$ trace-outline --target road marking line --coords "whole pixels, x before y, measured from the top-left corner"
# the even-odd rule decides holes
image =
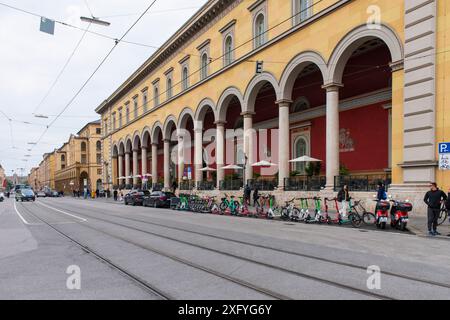
[[[39,201],[38,200],[37,204],[41,205],[53,210],[69,216],[73,217],[82,221],[83,222],[87,222],[88,220],[77,216],[63,211],[49,206],[44,204]]]
[[[18,210],[16,206],[16,201],[12,202],[14,203],[14,208],[17,214],[22,221],[25,225],[31,225],[31,223],[27,222],[23,217]]]

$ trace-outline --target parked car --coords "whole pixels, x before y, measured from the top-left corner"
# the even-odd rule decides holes
[[[138,205],[142,206],[143,205],[144,197],[149,196],[149,191],[135,190],[128,193],[128,194],[124,196],[124,204],[126,205],[130,204],[134,206]]]
[[[154,191],[147,197],[145,197],[143,205],[146,207],[163,208],[170,208],[171,202],[171,198],[175,197],[176,196],[172,192]]]
[[[3,202],[4,200],[4,194],[2,193],[0,193],[0,202]]]
[[[30,189],[21,189],[17,191],[16,192],[16,196],[15,194],[16,201],[22,201],[20,202],[27,201],[32,201],[34,202],[36,198],[34,192]]]
[[[46,193],[44,191],[40,191],[36,193],[36,197],[39,198],[43,197],[43,198],[47,197]]]

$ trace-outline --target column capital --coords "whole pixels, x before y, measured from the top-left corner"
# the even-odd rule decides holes
[[[404,59],[400,60],[389,63],[389,67],[390,67],[392,72],[394,72],[399,71],[404,69]]]
[[[292,100],[288,99],[281,99],[275,102],[279,107],[289,107],[293,102]]]
[[[213,123],[217,126],[224,126],[228,123],[225,121],[220,121],[220,120]]]
[[[136,148],[132,149],[133,154],[135,151],[136,153],[140,151],[138,148]]]
[[[131,151],[125,151],[124,154],[127,155],[131,155]]]
[[[157,148],[159,144],[154,142],[155,143],[151,143],[151,146],[156,146]]]
[[[149,148],[147,146],[143,146],[142,145],[141,150],[146,150]]]
[[[169,139],[163,139],[163,142],[166,143],[171,143],[171,140]]]
[[[241,112],[243,113],[239,114],[245,118],[251,118],[257,113],[249,111],[244,111],[246,112]]]
[[[340,88],[344,87],[344,85],[340,83],[331,82],[324,84],[322,87],[322,89],[324,89],[328,92],[339,91]]]
[[[122,153],[120,153],[119,152],[118,157],[123,157],[124,155],[123,151]]]

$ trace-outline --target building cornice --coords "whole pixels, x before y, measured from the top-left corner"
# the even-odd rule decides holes
[[[166,61],[171,58],[181,50],[188,43],[201,35],[203,30],[207,29],[210,24],[216,22],[218,17],[221,17],[244,0],[210,0],[201,8],[170,38],[143,64],[106,100],[96,109],[96,113],[101,113],[104,108],[115,102],[123,96],[123,94],[138,84]]]

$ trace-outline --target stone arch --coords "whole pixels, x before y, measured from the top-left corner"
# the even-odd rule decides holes
[[[163,138],[164,140],[167,139],[171,140],[171,125],[173,124],[175,127],[176,130],[177,126],[177,121],[175,117],[176,116],[171,115],[170,116],[166,118],[163,128]]]
[[[320,71],[324,80],[326,79],[328,72],[328,68],[327,64],[325,60],[319,53],[312,51],[308,51],[301,53],[291,60],[283,72],[280,83],[280,91],[283,99],[292,100],[292,93],[295,82],[298,76],[303,70],[306,67],[311,64],[316,65]]]
[[[133,142],[131,136],[127,136],[125,139],[125,152],[127,153],[131,153],[133,148]]]
[[[125,141],[122,139],[121,139],[118,144],[119,155],[123,155],[125,152]]]
[[[160,131],[162,134],[163,130],[163,125],[158,121],[156,122],[155,122],[152,128],[151,133],[151,139],[152,143],[158,143],[158,141]]]
[[[231,100],[235,97],[238,99],[241,106],[242,112],[244,111],[244,98],[241,92],[235,87],[229,87],[224,91],[219,99],[216,109],[216,121],[226,121],[226,115],[228,106]]]
[[[213,111],[214,115],[214,121],[217,121],[217,112],[216,107],[213,101],[209,98],[204,98],[199,104],[196,110],[194,117],[194,127],[197,128],[202,129],[203,127],[204,122],[206,114],[209,108]]]
[[[383,41],[390,50],[392,62],[402,61],[404,58],[403,51],[403,47],[400,39],[392,29],[385,25],[380,25],[379,28],[371,28],[367,25],[362,25],[357,27],[348,33],[338,44],[334,50],[328,63],[328,73],[325,79],[325,84],[336,83],[341,84],[344,70],[348,61],[355,50],[368,40],[375,38],[377,38]]]
[[[252,79],[247,87],[246,92],[244,96],[243,112],[254,112],[255,102],[259,91],[266,83],[270,83],[275,91],[277,100],[281,100],[282,97],[280,93],[279,84],[275,76],[268,72],[263,73],[256,76]]]
[[[185,129],[188,118],[190,117],[194,123],[195,116],[193,111],[188,107],[187,107],[185,108],[184,108],[180,115],[179,115],[177,124],[176,125],[178,129]]]
[[[112,151],[112,155],[113,157],[117,157],[119,154],[119,147],[118,143],[114,142],[113,144]]]
[[[133,150],[135,150],[139,149],[139,145],[141,142],[141,134],[137,131],[133,134],[132,145]]]
[[[152,141],[152,129],[147,126],[143,129],[141,137],[141,142],[142,146],[149,146]]]
[[[142,145],[148,145],[151,141],[151,133],[152,131],[150,127],[147,126],[146,125],[142,131],[141,137],[141,141]]]

